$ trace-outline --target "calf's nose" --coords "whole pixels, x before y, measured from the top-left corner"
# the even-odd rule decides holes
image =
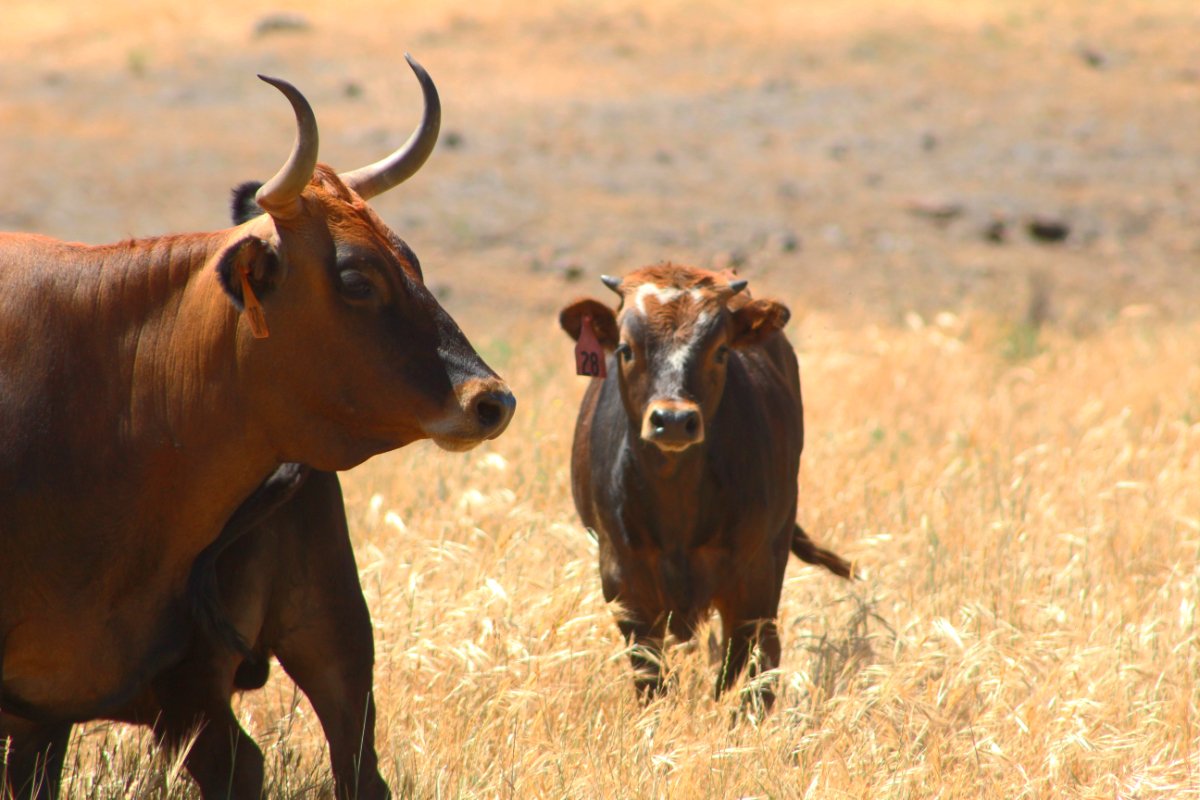
[[[698,408],[691,403],[669,402],[652,403],[645,414],[641,434],[642,439],[664,450],[673,451],[683,450],[703,440],[704,436],[703,418]]]

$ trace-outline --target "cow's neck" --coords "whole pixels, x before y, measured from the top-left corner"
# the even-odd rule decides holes
[[[179,500],[178,515],[200,523],[208,516],[217,520],[214,537],[225,517],[275,465],[264,437],[253,428],[251,410],[245,407],[236,353],[239,335],[237,313],[218,282],[214,263],[228,239],[227,233],[164,237],[142,242],[135,257],[108,251],[101,275],[100,296],[119,291],[122,303],[108,303],[93,324],[109,333],[117,344],[116,359],[125,382],[119,401],[120,420],[114,450],[128,467],[146,469],[146,479]],[[153,497],[139,488],[138,495]]]
[[[2,672],[5,691],[60,714],[81,714],[118,698],[161,665],[178,643],[165,632],[186,633],[187,621],[179,601],[195,556],[217,537],[227,518],[275,465],[274,455],[244,407],[236,353],[243,332],[213,270],[229,234],[172,237],[97,248],[55,246],[55,268],[45,272],[31,328],[49,334],[27,344],[32,359],[20,363],[36,402],[17,407],[27,423],[41,424],[39,447],[15,447],[4,468],[5,538],[22,562],[0,568],[0,577],[19,568],[33,576],[4,597],[0,615],[8,634]],[[78,625],[102,608],[105,625]]]
[[[634,482],[641,487],[648,507],[636,511],[652,521],[649,532],[663,551],[688,550],[706,540],[704,510],[706,502],[707,446],[702,442],[680,452],[665,453],[655,446],[644,441],[634,433],[631,443],[636,471]]]

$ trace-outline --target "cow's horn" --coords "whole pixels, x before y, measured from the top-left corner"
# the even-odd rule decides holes
[[[621,278],[605,275],[601,275],[601,280],[604,285],[614,292],[620,293],[620,286],[622,282]]]
[[[388,157],[364,167],[340,175],[341,179],[352,189],[364,199],[370,199],[398,185],[416,173],[432,153],[439,134],[441,118],[441,107],[437,89],[425,69],[406,53],[405,57],[420,83],[424,99],[424,112],[420,123],[403,145]]]
[[[275,87],[287,97],[295,112],[297,124],[297,136],[290,156],[278,173],[257,190],[256,199],[258,205],[274,217],[287,218],[299,211],[299,196],[311,179],[317,162],[319,141],[318,128],[313,110],[303,95],[291,83],[259,74],[259,78]]]
[[[731,296],[735,295],[745,289],[748,284],[748,280],[744,279],[741,279],[729,282],[728,286]]]

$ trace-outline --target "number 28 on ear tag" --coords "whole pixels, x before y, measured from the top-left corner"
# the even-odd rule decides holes
[[[606,377],[605,355],[592,327],[592,317],[586,314],[583,318],[580,332],[575,349],[577,375],[602,378]]]

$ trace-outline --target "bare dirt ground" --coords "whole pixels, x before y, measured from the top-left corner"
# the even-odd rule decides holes
[[[1114,4],[928,0],[903,10],[884,0],[820,4],[761,2],[298,2],[281,18],[275,3],[6,0],[0,12],[0,226],[90,242],[225,226],[229,188],[274,173],[289,150],[294,128],[286,101],[253,74],[287,77],[308,95],[321,122],[323,160],[342,170],[372,162],[404,140],[418,116],[419,91],[401,56],[408,50],[428,68],[443,95],[443,141],[426,168],[373,205],[415,250],[443,302],[519,395],[518,417],[502,439],[465,457],[418,447],[375,460],[345,476],[348,510],[377,631],[381,761],[394,789],[420,797],[1174,797],[1198,795],[1200,544],[1200,12],[1190,0]],[[802,477],[802,521],[819,540],[858,560],[867,578],[850,588],[794,564],[785,587],[781,708],[761,725],[729,724],[737,699],[710,700],[710,669],[700,653],[678,655],[679,694],[644,710],[634,702],[621,644],[596,587],[593,545],[577,527],[566,481],[566,455],[580,391],[555,314],[573,296],[606,294],[596,278],[662,260],[737,266],[759,295],[786,299],[803,368],[809,435]],[[280,676],[238,709],[268,754],[271,797],[305,797],[328,789],[319,727]],[[172,766],[146,768],[147,739],[103,723],[81,729],[69,766],[71,797],[191,796]],[[1034,220],[1062,229],[1059,242],[1029,232]]]
[[[306,28],[256,34],[276,4],[220,1],[193,6],[119,0],[108,3],[8,1],[0,37],[0,166],[6,179],[0,225],[93,242],[223,224],[226,189],[240,180],[272,175],[291,141],[289,109],[254,72],[286,76],[309,94],[322,124],[323,158],[342,170],[360,166],[401,141],[416,118],[417,91],[401,55],[409,50],[429,68],[444,95],[447,140],[418,180],[378,205],[460,307],[486,309],[501,291],[509,314],[545,313],[568,292],[561,275],[579,270],[589,291],[596,275],[666,258],[704,264],[734,260],[756,281],[803,298],[804,307],[862,311],[886,319],[968,305],[1017,316],[1027,313],[1031,284],[1047,296],[1046,316],[1084,326],[1096,325],[1126,305],[1148,303],[1164,313],[1189,315],[1200,287],[1197,134],[1200,130],[1200,16],[1186,0],[1140,4],[928,2],[906,11],[872,0],[808,9],[797,3],[452,3],[307,3],[296,6]],[[1029,219],[1042,214],[1070,225],[1065,243],[1039,245],[1024,230]],[[1004,243],[991,242],[984,232],[998,221]]]

